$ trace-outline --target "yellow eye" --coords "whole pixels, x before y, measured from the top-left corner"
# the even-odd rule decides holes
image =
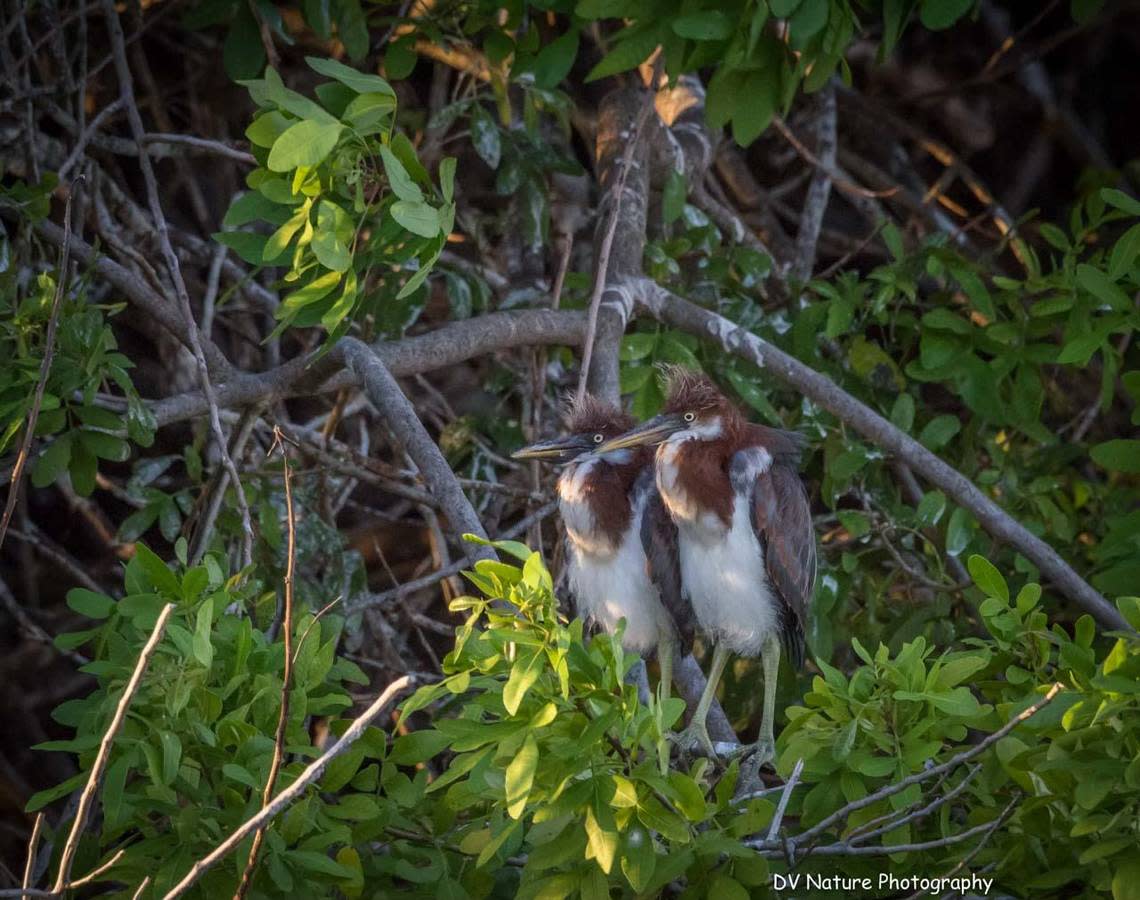
[[[685,413],[683,417],[686,422],[693,422],[695,419],[695,415],[692,411],[687,413]]]

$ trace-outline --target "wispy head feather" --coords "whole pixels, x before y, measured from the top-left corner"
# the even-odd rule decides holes
[[[703,373],[678,365],[666,365],[661,366],[666,395],[664,411],[668,413],[682,413],[686,412],[703,413],[719,412],[730,405],[713,380]]]
[[[634,427],[636,420],[619,407],[587,394],[578,403],[572,399],[568,402],[566,412],[566,425],[568,432],[575,434],[590,433],[599,433],[608,438],[620,435]]]

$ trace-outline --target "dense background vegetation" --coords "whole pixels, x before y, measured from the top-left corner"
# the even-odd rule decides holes
[[[1140,167],[1134,106],[1140,10],[1129,2],[1010,4],[973,0],[792,0],[374,4],[365,0],[14,3],[0,25],[0,467],[7,503],[0,540],[0,697],[0,896],[17,889],[140,897],[196,896],[526,896],[764,896],[773,873],[994,878],[992,895],[1140,897],[1140,349]],[[778,761],[767,790],[737,795],[737,763],[663,759],[659,737],[682,718],[684,702],[641,704],[619,642],[586,636],[558,597],[561,551],[549,472],[511,462],[512,448],[557,429],[562,400],[578,382],[585,344],[590,389],[650,416],[662,402],[657,363],[704,368],[757,420],[801,430],[822,559],[805,671],[781,677]],[[758,665],[730,665],[720,702],[736,734],[750,740],[759,722]],[[193,867],[289,786],[280,812],[207,869]]]

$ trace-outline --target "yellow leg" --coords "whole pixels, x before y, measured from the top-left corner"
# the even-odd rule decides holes
[[[687,749],[700,749],[711,757],[717,756],[707,730],[706,718],[716,693],[717,688],[730,654],[729,650],[718,644],[714,650],[707,682],[698,703],[689,726],[678,738],[678,743]]]
[[[657,650],[660,673],[660,678],[658,688],[658,694],[659,702],[668,699],[671,695],[673,672],[673,660],[675,650],[673,636],[664,636],[660,639]]]

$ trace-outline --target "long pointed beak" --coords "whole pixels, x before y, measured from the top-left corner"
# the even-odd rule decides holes
[[[580,437],[573,435],[568,435],[563,437],[537,442],[515,451],[510,455],[514,459],[530,459],[560,461],[566,461],[573,458],[593,446],[585,445]]]
[[[603,443],[594,448],[594,453],[601,454],[620,449],[648,444],[653,445],[663,442],[673,434],[688,427],[682,416],[675,414],[662,414],[645,422],[624,434]]]

